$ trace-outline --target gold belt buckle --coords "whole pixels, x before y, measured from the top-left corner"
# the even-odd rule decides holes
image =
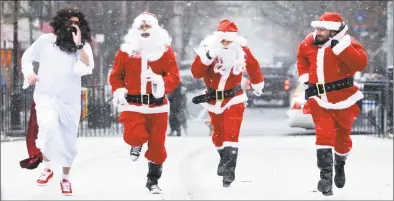
[[[326,89],[325,91],[324,83],[316,83],[317,91],[319,96],[321,96],[326,94]],[[319,86],[320,85],[322,85],[323,91],[324,92],[320,93]]]

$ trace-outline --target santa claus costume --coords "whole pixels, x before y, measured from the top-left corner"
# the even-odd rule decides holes
[[[238,153],[238,146],[239,134],[244,112],[244,105],[247,98],[240,85],[242,74],[245,68],[249,75],[255,95],[261,95],[264,84],[264,79],[258,62],[253,55],[251,51],[246,45],[246,41],[243,37],[238,35],[238,28],[232,21],[225,19],[220,22],[215,32],[204,39],[196,50],[197,56],[192,64],[191,71],[194,77],[197,79],[203,78],[207,88],[204,94],[193,98],[193,102],[201,105],[208,110],[214,130],[212,140],[218,151],[220,156],[220,161],[218,167],[217,174],[223,177],[223,186],[228,188],[235,179],[235,171]]]
[[[323,28],[332,31],[337,31],[337,34],[321,45],[316,45],[316,31],[308,35],[298,46],[297,61],[299,80],[306,89],[305,91],[307,102],[304,107],[304,113],[311,113],[315,125],[317,152],[317,164],[320,171],[320,180],[318,184],[318,190],[325,195],[333,195],[332,188],[333,166],[335,167],[335,172],[334,183],[338,188],[342,188],[345,183],[345,174],[344,169],[345,161],[352,147],[352,141],[350,135],[354,121],[359,114],[360,108],[357,103],[363,98],[363,94],[359,90],[357,86],[353,85],[353,77],[356,72],[362,71],[366,68],[368,60],[365,50],[360,43],[346,33],[348,28],[343,19],[338,13],[326,12],[318,20],[311,23],[312,27],[319,29]],[[335,159],[333,159],[333,148],[335,153]]]
[[[161,193],[157,183],[162,174],[162,165],[166,159],[167,155],[165,147],[165,143],[168,120],[169,105],[165,94],[169,94],[175,90],[180,82],[179,73],[174,52],[171,47],[171,38],[166,30],[160,27],[156,16],[148,12],[144,12],[134,19],[132,27],[124,38],[125,42],[121,46],[116,55],[112,72],[110,76],[109,81],[112,87],[114,104],[118,106],[121,112],[119,120],[124,126],[123,140],[131,146],[130,154],[133,161],[137,160],[140,154],[143,144],[148,143],[148,149],[144,155],[149,161],[148,165],[149,169],[146,187],[153,193]],[[150,27],[148,30],[142,27]]]

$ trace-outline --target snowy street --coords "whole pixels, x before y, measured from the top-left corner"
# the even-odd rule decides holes
[[[325,197],[316,191],[319,172],[316,166],[316,155],[314,141],[314,136],[251,136],[243,135],[240,139],[240,149],[236,173],[236,180],[229,189],[222,188],[221,178],[215,174],[219,157],[212,144],[209,136],[176,138],[167,137],[167,146],[168,156],[159,184],[163,190],[163,195],[151,195],[145,187],[147,169],[147,160],[142,156],[138,161],[133,163],[129,157],[129,148],[123,141],[122,137],[101,137],[79,138],[79,152],[71,173],[71,179],[73,186],[74,196],[66,197],[61,195],[59,182],[61,174],[60,167],[54,167],[54,178],[46,187],[36,186],[35,182],[42,169],[42,165],[34,170],[21,169],[18,162],[27,156],[25,145],[24,141],[1,143],[1,177],[2,199],[9,200],[73,199],[77,200],[88,199],[104,200],[108,199],[115,200],[162,199],[170,200],[179,199],[195,199],[199,200],[210,199],[271,199],[376,199],[393,199],[393,145],[391,140],[368,136],[353,136],[354,148],[347,162],[347,182],[345,188],[341,189],[334,188],[334,196]],[[143,152],[147,149],[145,145]]]

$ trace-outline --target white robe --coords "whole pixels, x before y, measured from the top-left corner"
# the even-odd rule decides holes
[[[79,58],[79,51],[75,53],[69,54],[61,50],[55,43],[56,39],[56,35],[49,33],[41,36],[25,51],[22,57],[22,69],[25,79],[23,88],[30,86],[27,82],[27,77],[33,70],[32,62],[37,61],[40,65],[37,75],[39,80],[36,84],[34,94],[34,100],[36,104],[37,118],[39,129],[38,137],[36,141],[37,148],[39,148],[45,157],[57,164],[66,167],[70,167],[77,154],[77,134],[81,111],[81,76],[91,74],[94,66],[93,53],[90,45],[86,43],[83,48],[89,58],[89,66],[86,66]]]

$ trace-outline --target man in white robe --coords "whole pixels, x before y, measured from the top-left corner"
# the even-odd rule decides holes
[[[52,162],[63,167],[63,175],[60,184],[63,195],[72,195],[71,183],[68,176],[70,171],[71,166],[77,154],[77,135],[80,118],[81,108],[81,76],[91,74],[94,66],[93,54],[90,44],[90,29],[84,15],[74,7],[66,7],[58,11],[51,24],[54,30],[53,33],[45,34],[39,37],[25,52],[22,57],[22,70],[25,79],[23,88],[27,88],[30,85],[35,84],[34,99],[36,104],[37,118],[39,130],[36,142],[37,148],[41,150],[45,168],[41,175],[37,181],[37,185],[46,185],[53,176],[53,172],[50,166],[51,161]],[[34,60],[40,63],[38,74],[34,74],[32,63]]]

